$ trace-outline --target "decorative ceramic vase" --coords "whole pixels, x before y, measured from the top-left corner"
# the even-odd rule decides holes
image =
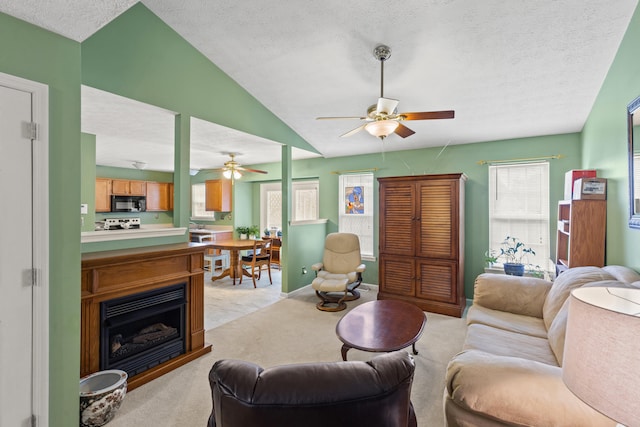
[[[519,276],[523,276],[524,274],[524,264],[508,263],[504,263],[504,268],[505,274],[510,275]]]
[[[127,390],[127,373],[121,370],[107,370],[94,373],[80,379],[80,427],[97,427],[102,426],[109,422],[115,415],[123,400]]]

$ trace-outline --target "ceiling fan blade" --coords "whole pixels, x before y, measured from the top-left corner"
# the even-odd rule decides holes
[[[445,110],[443,111],[418,112],[401,113],[397,115],[403,120],[420,120],[443,119],[450,119],[454,118],[455,114],[454,110]]]
[[[403,138],[405,138],[414,134],[416,132],[401,124],[403,123],[399,123],[397,128],[395,129],[395,133]]]
[[[384,114],[388,115],[392,114],[396,109],[399,102],[398,100],[380,97],[378,101],[376,109],[377,114]]]
[[[234,169],[241,171],[251,172],[255,173],[268,174],[268,172],[266,171],[254,169],[252,169],[240,166],[238,166]]]
[[[354,119],[365,120],[366,118],[367,117],[355,116],[344,116],[342,117],[339,116],[335,117],[317,117],[316,120],[325,120],[344,119]]]
[[[348,137],[358,132],[363,129],[368,124],[364,124],[360,126],[340,136],[343,137]]]

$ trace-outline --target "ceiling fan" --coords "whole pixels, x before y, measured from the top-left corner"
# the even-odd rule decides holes
[[[242,166],[235,161],[236,153],[228,153],[231,159],[224,163],[223,167],[216,170],[222,172],[224,177],[228,179],[238,179],[242,177],[242,172],[249,172],[265,174],[269,173],[266,171],[256,169],[246,168]]]
[[[373,50],[374,57],[380,61],[381,67],[381,74],[380,95],[377,104],[372,105],[368,108],[366,117],[357,116],[343,117],[318,117],[317,120],[343,119],[354,119],[363,120],[368,122],[342,135],[342,137],[348,137],[364,129],[372,135],[383,139],[392,133],[395,133],[403,138],[413,135],[415,132],[401,123],[401,121],[410,120],[422,120],[445,119],[454,118],[455,111],[451,110],[424,112],[413,112],[397,113],[398,100],[384,97],[384,63],[391,55],[391,48],[384,45],[379,45]]]

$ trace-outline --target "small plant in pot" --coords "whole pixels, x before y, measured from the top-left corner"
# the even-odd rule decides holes
[[[239,235],[240,239],[244,240],[248,238],[250,227],[244,226],[239,226],[235,228],[237,229],[236,230]]]
[[[535,252],[532,248],[528,247],[516,237],[507,236],[501,244],[500,253],[498,257],[504,260],[503,264],[505,273],[511,275],[520,276],[524,276],[524,269],[525,265],[523,261],[529,255],[535,255]]]
[[[258,226],[257,225],[253,225],[249,227],[248,226],[248,230],[247,234],[248,234],[250,238],[259,239],[260,237],[260,230]]]

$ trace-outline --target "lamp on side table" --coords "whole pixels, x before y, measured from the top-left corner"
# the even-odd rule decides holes
[[[570,297],[562,373],[563,380],[568,388],[578,397],[587,404],[608,417],[626,426],[640,426],[640,289],[593,287],[576,289],[572,292]]]

